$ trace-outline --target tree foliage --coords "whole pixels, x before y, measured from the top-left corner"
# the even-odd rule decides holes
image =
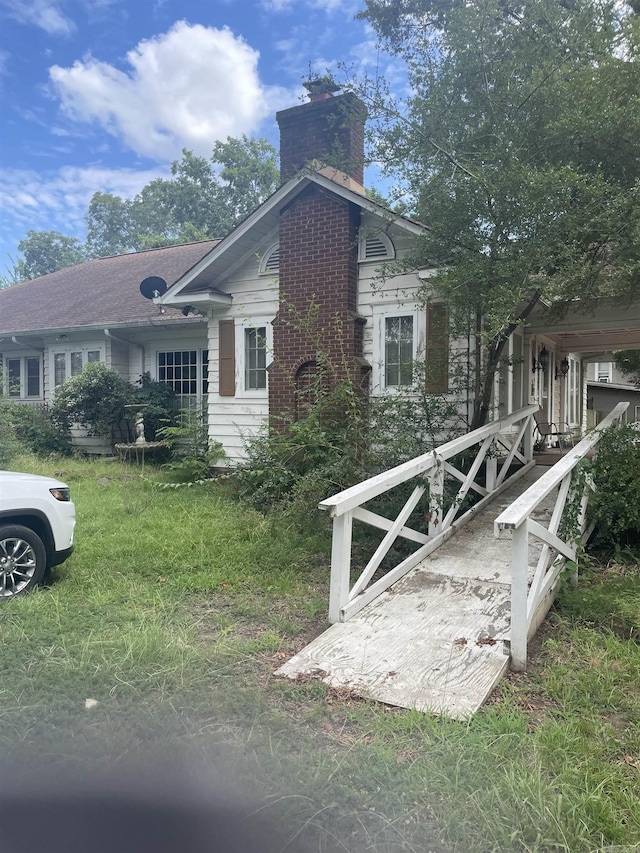
[[[276,189],[279,179],[276,150],[263,139],[254,140],[245,136],[215,143],[211,158],[198,156],[185,149],[181,159],[172,163],[170,179],[153,179],[132,200],[100,191],[94,193],[88,208],[86,243],[53,231],[29,231],[18,247],[22,255],[7,274],[0,278],[0,286],[39,276],[88,259],[224,236]]]
[[[616,364],[623,374],[640,389],[640,350],[628,350],[615,353],[614,360]]]
[[[488,415],[493,381],[508,337],[540,302],[564,311],[574,299],[630,298],[640,274],[640,130],[639,19],[630,6],[609,0],[368,0],[361,16],[372,24],[384,46],[405,62],[412,93],[405,103],[394,102],[379,86],[360,86],[378,123],[374,130],[375,156],[404,181],[414,214],[430,228],[410,264],[436,263],[441,271],[428,281],[445,299],[461,330],[468,327],[483,342],[472,427],[482,424]]]
[[[80,240],[64,235],[57,231],[43,231],[29,230],[26,235],[18,244],[18,250],[22,253],[22,257],[15,264],[14,277],[17,281],[38,277],[66,267],[75,265],[87,259],[87,255],[84,247]]]
[[[210,159],[196,155],[185,149],[181,159],[172,163],[170,180],[159,178],[150,182],[132,199],[101,193],[94,194],[89,207],[87,245],[89,255],[96,257],[223,236],[276,189],[279,175],[276,163],[276,150],[264,140],[252,140],[244,136],[240,139],[228,138],[226,142],[216,142]]]

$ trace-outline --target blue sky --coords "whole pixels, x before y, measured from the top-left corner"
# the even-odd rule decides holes
[[[353,17],[362,4],[356,0],[0,0],[0,274],[17,253],[17,243],[29,229],[58,231],[83,238],[85,209],[96,190],[130,197],[154,177],[168,175],[170,163],[186,148],[208,156],[215,141],[230,136],[264,136],[277,146],[276,110],[299,104],[309,69],[322,73],[343,61],[358,71],[389,73],[389,60],[378,53],[371,28]]]

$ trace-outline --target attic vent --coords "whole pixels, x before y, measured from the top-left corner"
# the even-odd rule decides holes
[[[263,274],[277,274],[279,270],[279,244],[276,244],[271,247],[263,257],[260,267],[260,272]]]
[[[359,249],[359,261],[372,261],[390,259],[395,258],[395,252],[393,244],[389,238],[383,232],[375,235],[367,235],[361,239]]]

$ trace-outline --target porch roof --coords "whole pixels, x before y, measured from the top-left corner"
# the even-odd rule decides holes
[[[612,300],[607,302],[602,300],[597,303],[578,302],[564,317],[558,318],[552,314],[548,306],[539,306],[530,316],[527,328],[528,335],[542,335],[554,341],[559,352],[594,353],[611,352],[621,350],[640,349],[640,300],[625,304]]]

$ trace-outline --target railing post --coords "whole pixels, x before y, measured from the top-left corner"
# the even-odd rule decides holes
[[[527,427],[524,433],[524,455],[527,463],[533,461],[534,445],[533,437],[534,435],[534,421],[533,416],[529,415],[528,420]]]
[[[495,440],[488,449],[485,459],[486,473],[486,487],[489,493],[495,489],[497,477],[497,467],[498,461],[496,453],[497,449]]]
[[[341,621],[341,610],[349,602],[352,529],[352,523],[353,517],[352,512],[347,512],[342,515],[334,516],[333,523],[332,553],[331,562],[329,609],[329,622],[334,623]]]
[[[429,513],[428,536],[434,536],[441,531],[443,515],[444,483],[444,461],[436,457],[436,464],[429,478]]]
[[[512,668],[517,671],[525,671],[527,661],[527,647],[528,625],[527,613],[528,585],[528,523],[526,519],[521,525],[513,530],[512,547],[511,588],[511,626],[510,630],[511,660]]]

